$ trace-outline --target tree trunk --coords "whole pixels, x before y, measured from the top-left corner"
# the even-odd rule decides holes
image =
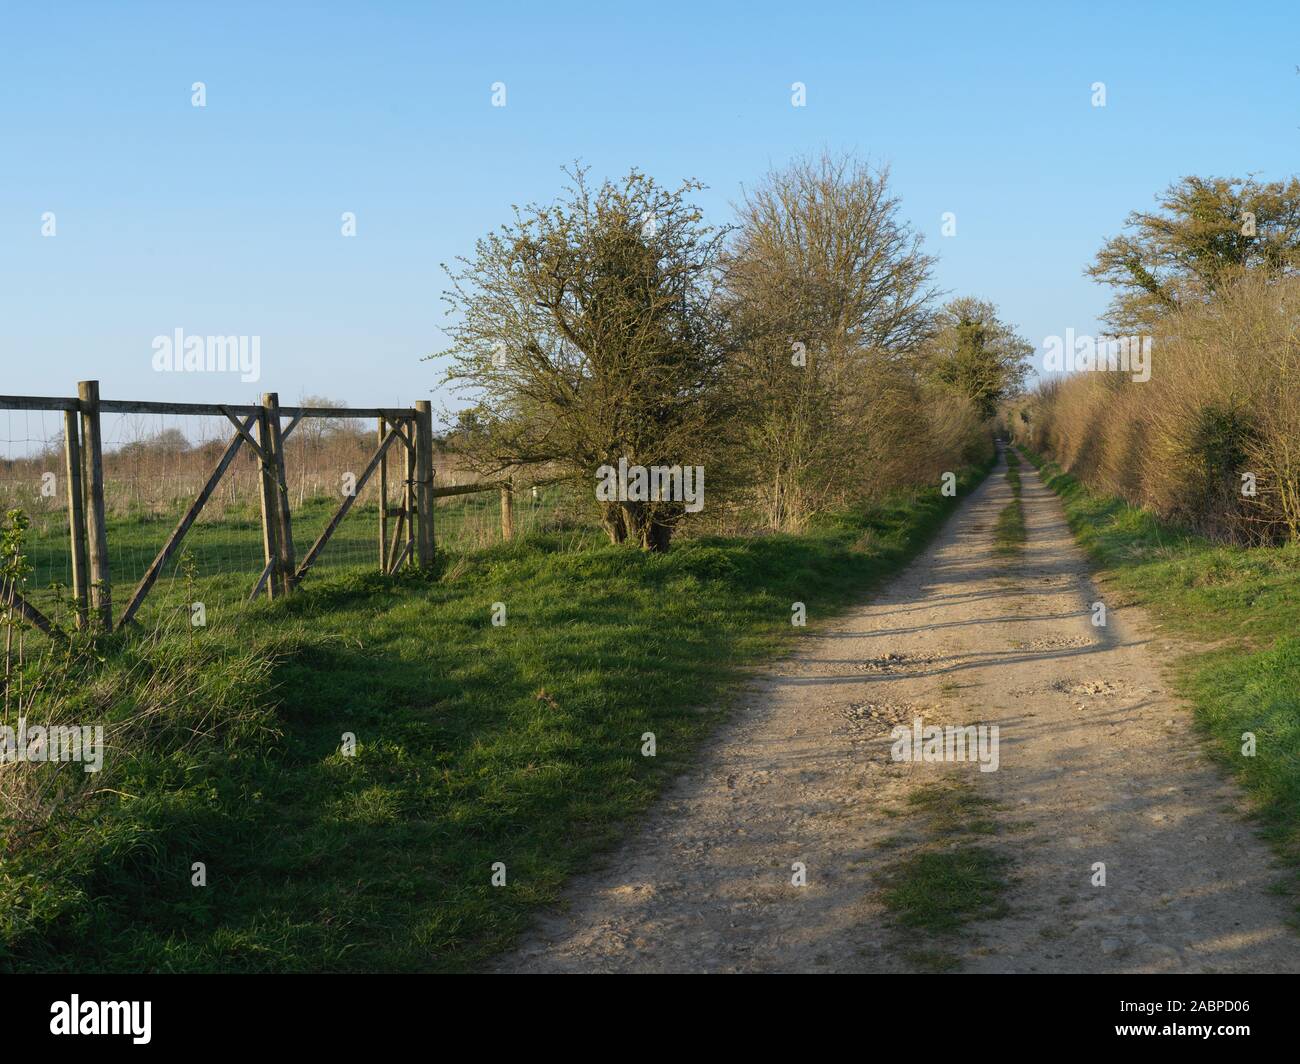
[[[647,527],[643,542],[643,549],[656,552],[663,552],[668,550],[673,530],[671,526],[652,521]]]
[[[611,543],[615,545],[623,543],[627,538],[628,530],[624,515],[617,505],[607,505],[602,508],[601,523]]]
[[[655,511],[643,502],[623,503],[622,515],[628,538],[633,539],[642,550],[660,552],[668,550],[673,528],[671,524],[656,520]]]

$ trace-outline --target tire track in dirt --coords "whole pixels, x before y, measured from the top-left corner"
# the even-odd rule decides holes
[[[936,942],[892,927],[879,890],[901,839],[918,827],[905,801],[919,786],[958,776],[999,804],[1000,835],[982,841],[1013,858],[1008,917],[976,922],[941,944],[969,972],[1154,972],[1300,971],[1300,941],[1287,926],[1287,904],[1266,891],[1275,878],[1269,851],[1240,817],[1241,795],[1201,756],[1186,707],[1170,697],[1159,668],[1177,649],[1153,636],[1139,610],[1110,609],[1106,628],[1093,627],[1091,603],[1100,600],[1057,501],[1030,466],[1021,466],[1028,544],[1016,559],[996,555],[991,528],[1011,495],[1002,464],[948,522],[933,544],[878,597],[813,635],[797,655],[760,676],[698,760],[603,865],[569,884],[562,909],[545,914],[497,970],[570,972],[757,971],[911,971],[915,954]],[[1000,769],[982,774],[975,765],[892,762],[889,729],[918,715],[928,724],[983,722],[1000,727]],[[793,863],[807,866],[807,886],[792,886]],[[1092,886],[1094,862],[1105,862],[1107,886]]]

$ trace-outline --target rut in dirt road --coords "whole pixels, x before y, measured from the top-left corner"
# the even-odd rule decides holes
[[[1242,797],[1200,755],[1187,708],[1171,698],[1159,672],[1177,649],[1153,637],[1139,611],[1111,605],[1105,628],[1091,624],[1097,593],[1056,500],[1028,465],[1022,467],[1026,544],[1015,558],[995,551],[993,525],[1012,494],[1001,463],[926,551],[876,599],[815,634],[797,656],[764,674],[699,759],[604,866],[570,884],[564,910],[546,915],[499,969],[526,971],[913,971],[940,956],[943,968],[971,972],[1156,972],[1300,971],[1300,939],[1287,927],[1287,903],[1267,891],[1275,876],[1270,853],[1241,817]],[[944,935],[898,927],[881,900],[892,866],[914,847],[940,845],[907,800],[921,788],[957,780],[991,801],[997,831],[980,843],[1009,859],[1004,915],[977,919]],[[977,765],[892,761],[889,729],[918,717],[927,724],[982,723],[1000,728],[998,771],[980,772]],[[791,885],[796,863],[806,867],[806,886]],[[1105,864],[1106,886],[1093,886],[1096,864]]]

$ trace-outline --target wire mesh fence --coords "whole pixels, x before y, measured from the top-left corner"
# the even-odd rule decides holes
[[[506,537],[548,531],[591,532],[572,490],[555,483],[485,484],[449,450],[437,444],[418,411],[353,412],[345,408],[225,408],[180,404],[89,403],[0,395],[0,508],[24,511],[30,523],[23,544],[28,567],[21,594],[42,615],[60,626],[78,621],[76,590],[93,606],[103,592],[112,613],[150,625],[202,602],[205,614],[239,605],[278,579],[271,574],[288,566],[284,589],[294,585],[305,573],[391,571],[431,559],[435,532],[440,551],[467,552],[496,544]],[[277,507],[285,510],[291,545],[287,559],[272,542]],[[85,410],[92,408],[97,447],[86,440]],[[104,536],[96,559],[94,515],[102,514]],[[92,555],[77,574],[74,558],[81,549]],[[102,491],[102,511],[91,487],[91,469]],[[416,524],[430,536],[417,553]],[[91,546],[77,547],[78,523]],[[269,476],[277,481],[270,497],[265,486]]]
[[[0,506],[27,515],[21,546],[23,572],[6,578],[5,602],[42,628],[95,621],[110,628],[117,608],[122,622],[155,620],[201,601],[203,617],[260,593],[287,593],[311,570],[396,571],[401,565],[430,564],[433,550],[432,439],[426,403],[423,410],[371,411],[371,421],[335,409],[281,408],[269,394],[260,408],[99,401],[97,384],[84,381],[78,399],[0,396]]]
[[[58,585],[70,587],[72,583],[71,559],[68,544],[67,496],[64,490],[64,417],[60,411],[34,410],[10,410],[2,412],[4,437],[0,439],[0,508],[5,512],[20,508],[31,521],[28,538],[29,585],[42,588]]]
[[[111,601],[125,603],[207,481],[234,431],[224,416],[149,414],[102,415],[103,477]],[[264,568],[259,457],[245,447],[231,463],[151,590],[146,616],[186,606],[198,587],[208,610],[244,601]],[[1,410],[0,419],[0,504],[6,512],[19,507],[29,516],[27,598],[40,609],[57,613],[59,599],[69,594],[73,582],[63,415],[57,411]],[[286,474],[293,506],[294,539],[308,545],[320,535],[347,487],[361,473],[375,448],[373,429],[367,434],[360,423],[341,419],[327,426],[305,421],[285,444]],[[378,483],[373,477],[359,492],[347,520],[340,523],[315,568],[319,571],[378,569]]]

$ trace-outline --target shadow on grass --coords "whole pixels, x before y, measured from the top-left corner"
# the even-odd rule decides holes
[[[805,602],[812,629],[861,597],[917,553],[986,470],[967,472],[956,499],[941,498],[937,487],[826,521],[806,535],[685,540],[663,556],[608,545],[573,551],[558,537],[540,536],[478,552],[467,561],[443,557],[433,573],[386,580],[375,574],[323,576],[283,603],[258,607],[233,637],[267,644],[279,737],[261,746],[207,748],[141,768],[134,800],[107,801],[57,871],[42,871],[39,847],[0,872],[0,889],[24,912],[55,891],[65,892],[62,926],[78,928],[75,954],[48,923],[6,922],[0,963],[13,969],[140,970],[464,970],[509,945],[537,907],[554,901],[568,876],[589,866],[682,767],[724,712],[740,670],[784,648],[809,630],[791,628],[791,603]],[[207,865],[208,886],[190,886],[194,861]],[[642,756],[647,733],[654,734],[656,756]]]

